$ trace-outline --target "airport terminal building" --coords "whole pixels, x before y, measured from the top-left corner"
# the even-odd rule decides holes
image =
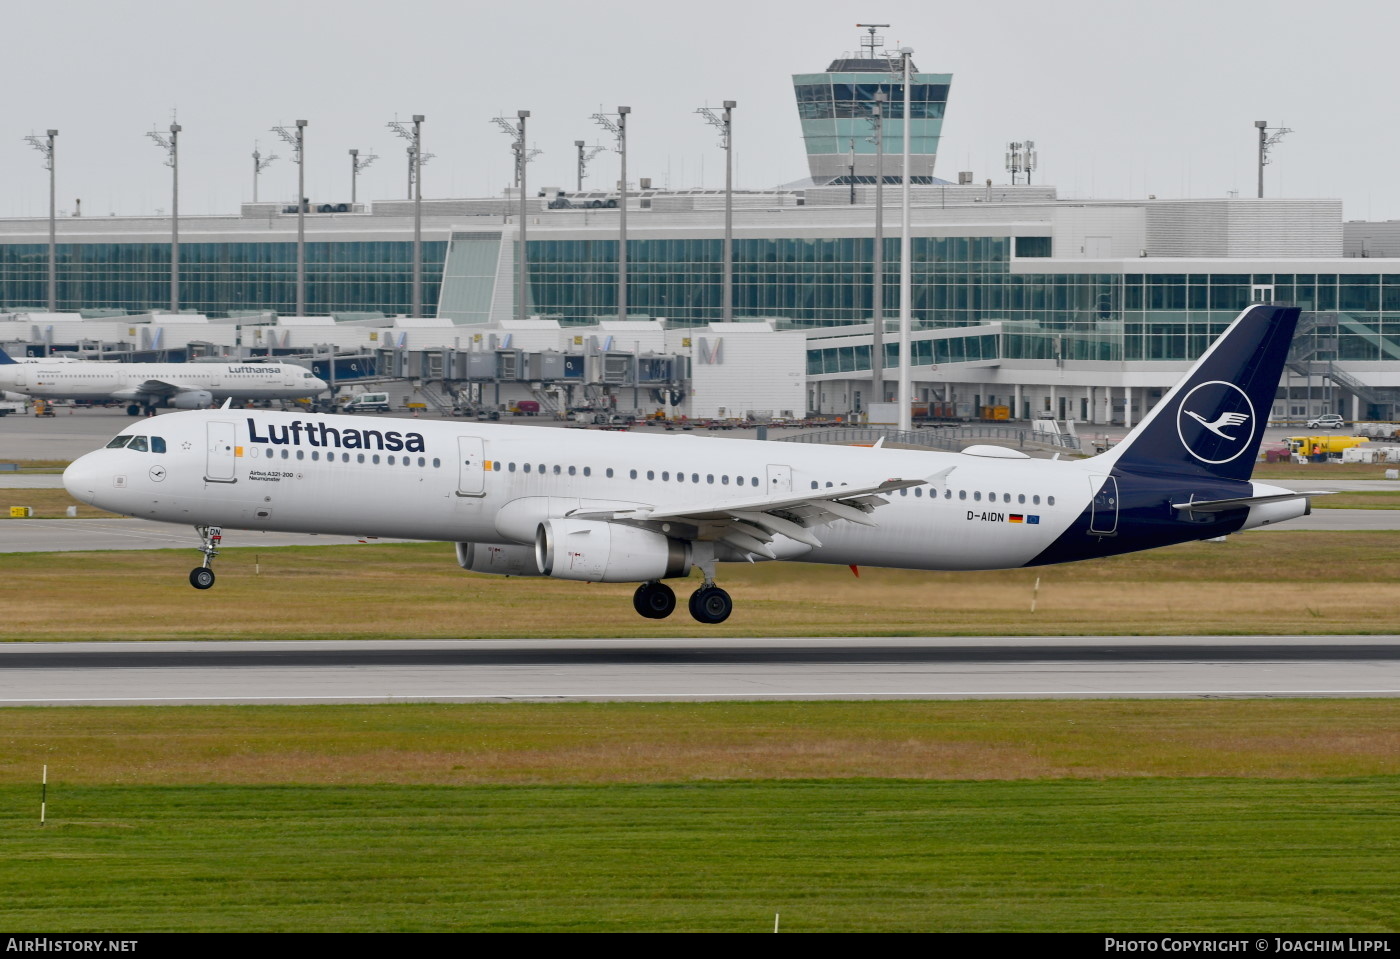
[[[1400,230],[1392,224],[1344,223],[1339,199],[1064,200],[1053,187],[941,181],[931,174],[953,77],[919,72],[912,90],[912,358],[916,400],[954,405],[974,417],[983,406],[1007,406],[1016,419],[1039,414],[1094,423],[1132,423],[1247,303],[1295,302],[1305,313],[1275,418],[1338,412],[1351,419],[1400,416]],[[897,149],[904,117],[887,113],[883,242],[884,385],[877,391],[872,370],[876,169],[873,145],[852,136],[878,90],[898,104],[903,90],[881,61],[844,58],[822,73],[793,76],[810,177],[780,189],[734,194],[732,319],[773,335],[740,339],[723,321],[723,191],[655,189],[645,180],[627,194],[627,318],[618,317],[619,194],[545,189],[527,199],[526,304],[517,305],[519,197],[426,200],[422,202],[425,324],[393,320],[411,306],[412,203],[396,199],[361,207],[313,201],[306,219],[307,312],[340,321],[315,326],[315,343],[362,350],[367,326],[415,330],[404,349],[506,341],[522,313],[544,324],[559,351],[585,350],[603,334],[617,351],[651,337],[630,337],[619,329],[665,330],[657,346],[688,358],[691,372],[703,338],[709,362],[737,362],[743,349],[795,352],[806,374],[802,401],[811,412],[853,414],[893,395],[899,272]],[[295,311],[296,215],[283,203],[245,204],[238,215],[181,218],[181,307],[243,327],[276,326]],[[69,218],[58,221],[58,310],[146,313],[169,304],[169,220],[155,217]],[[44,323],[48,270],[48,219],[0,220],[0,311],[14,315],[0,338],[63,345],[69,325]],[[832,147],[853,137],[863,144],[849,156]],[[279,342],[284,351],[299,347],[300,332]]]

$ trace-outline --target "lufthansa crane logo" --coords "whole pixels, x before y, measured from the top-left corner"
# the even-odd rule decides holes
[[[1256,415],[1250,397],[1239,387],[1226,381],[1208,381],[1193,388],[1183,398],[1177,411],[1177,433],[1189,455],[1206,464],[1222,464],[1234,460],[1246,450],[1255,432]]]

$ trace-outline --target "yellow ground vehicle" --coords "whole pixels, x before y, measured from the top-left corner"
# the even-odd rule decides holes
[[[1333,456],[1340,456],[1343,450],[1369,442],[1365,437],[1323,435],[1319,436],[1303,436],[1287,437],[1283,440],[1291,452],[1311,456],[1315,453]]]
[[[33,406],[33,411],[35,416],[56,416],[55,411],[51,402],[43,399],[35,399]]]

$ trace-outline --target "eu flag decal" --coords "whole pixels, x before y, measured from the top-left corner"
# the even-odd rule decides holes
[[[1025,523],[1035,525],[1039,524],[1040,518],[1038,515],[1026,515],[1025,518]]]

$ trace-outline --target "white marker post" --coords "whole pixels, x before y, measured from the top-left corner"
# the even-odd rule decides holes
[[[43,765],[41,793],[41,816],[40,823],[42,827],[45,824],[46,816],[46,801],[47,779],[47,764]]]
[[[1034,613],[1036,610],[1038,596],[1038,592],[1040,585],[1040,577],[1037,577],[1033,589],[1033,593],[1030,612]]]
[[[780,913],[775,913],[775,919],[774,930],[773,930],[775,934],[779,932],[779,927]]]

